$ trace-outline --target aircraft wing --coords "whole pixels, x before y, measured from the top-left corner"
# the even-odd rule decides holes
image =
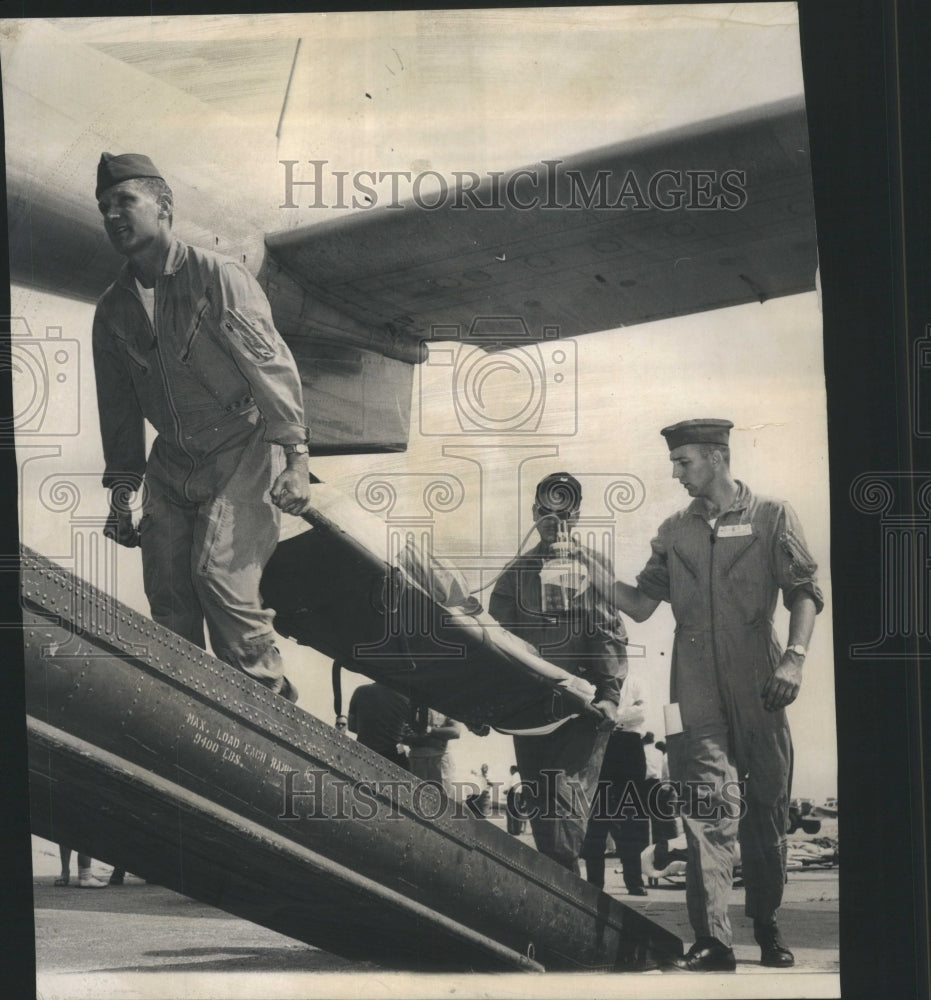
[[[414,363],[425,359],[424,340],[466,339],[491,349],[523,342],[582,334],[810,290],[817,265],[805,112],[801,97],[507,173],[465,177],[458,186],[437,175],[441,200],[424,186],[418,202],[331,213],[326,221],[266,235],[268,206],[282,203],[272,139],[245,135],[239,121],[107,54],[74,43],[38,18],[1,37],[10,274],[16,284],[93,303],[112,279],[121,263],[105,240],[92,194],[95,166],[101,150],[147,149],[172,181],[178,213],[176,232],[181,239],[241,259],[265,287],[278,326],[300,368],[315,454],[404,450],[408,439]],[[306,198],[308,163],[292,162],[295,204]],[[357,178],[347,178],[349,203],[357,197]],[[146,109],[128,121],[122,111],[129,105]],[[207,162],[190,154],[193,149],[211,149]]]
[[[386,344],[466,337],[476,317],[519,317],[532,339],[583,334],[813,290],[817,256],[805,110],[800,97],[635,141],[488,177],[471,189],[468,177],[438,189],[416,200],[347,213],[346,217],[271,235],[265,241],[273,260],[314,298],[382,333]],[[319,198],[311,164],[292,166],[290,193],[297,204],[310,193]]]

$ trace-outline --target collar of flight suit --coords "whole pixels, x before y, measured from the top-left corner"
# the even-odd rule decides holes
[[[188,253],[188,247],[177,238],[173,238],[170,244],[168,253],[162,275],[171,275],[177,273],[185,263]],[[135,292],[135,277],[130,261],[126,260],[118,276],[117,283],[128,290]]]
[[[732,502],[727,509],[721,511],[716,517],[720,518],[731,512],[743,511],[748,508],[752,499],[752,494],[748,487],[740,480],[735,480],[738,490]],[[708,504],[705,498],[701,497],[693,500],[687,509],[689,513],[708,521],[711,516],[708,511]]]

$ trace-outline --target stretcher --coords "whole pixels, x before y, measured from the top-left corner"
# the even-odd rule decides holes
[[[311,487],[313,508],[305,517],[310,529],[280,543],[265,570],[261,589],[266,604],[275,610],[275,629],[282,634],[322,652],[339,664],[370,677],[479,731],[489,726],[507,732],[546,729],[579,712],[602,717],[593,705],[595,686],[541,658],[531,646],[498,624],[470,591],[463,574],[449,561],[429,551],[419,539],[362,510],[352,499],[321,483]]]

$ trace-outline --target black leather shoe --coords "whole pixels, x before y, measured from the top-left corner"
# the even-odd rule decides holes
[[[790,949],[784,946],[777,945],[769,948],[761,948],[761,966],[777,968],[788,968],[794,966],[794,956]]]
[[[680,970],[694,972],[733,972],[736,968],[736,960],[733,950],[725,946],[713,938],[703,938],[697,940],[688,952],[683,957],[673,960],[673,966]]]
[[[794,966],[794,956],[781,937],[777,924],[774,922],[767,925],[754,924],[754,936],[761,949],[761,965],[776,968],[788,968]]]
[[[642,886],[636,886],[628,890],[628,894],[634,896],[646,896],[648,895],[647,891],[645,887],[641,885]]]

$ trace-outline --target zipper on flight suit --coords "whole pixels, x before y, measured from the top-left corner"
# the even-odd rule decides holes
[[[709,616],[712,654],[714,662],[716,680],[720,691],[721,681],[716,630],[715,626],[714,573],[715,551],[719,525],[724,513],[723,511],[716,519],[709,536],[710,544],[709,569]]]
[[[181,361],[187,363],[190,357],[194,342],[204,317],[210,306],[210,302],[208,298],[197,313],[193,322],[189,336],[188,336],[185,348],[181,356]]]
[[[719,659],[717,647],[715,623],[714,580],[714,568],[716,543],[722,520],[728,513],[734,510],[735,498],[730,507],[720,513],[715,520],[710,536],[710,544],[711,548],[709,562],[709,614],[712,648],[715,666],[715,672],[720,685]],[[744,523],[739,519],[737,523]]]
[[[715,623],[715,600],[714,571],[716,543],[722,519],[727,513],[733,509],[733,505],[726,511],[722,511],[716,519],[710,535],[710,544],[711,548],[709,562],[709,615],[712,653],[714,661],[715,675],[719,691],[723,699],[724,694],[718,649],[717,633]],[[739,518],[737,524],[744,522]],[[731,687],[727,686],[728,695]]]
[[[190,468],[182,483],[182,493],[186,499],[193,502],[187,491],[188,484],[195,467],[195,462],[193,457],[184,446],[182,437],[180,419],[172,394],[170,384],[161,351],[156,320],[158,313],[159,296],[158,291],[161,275],[156,280],[154,287],[153,319],[149,320],[148,314],[137,289],[133,286],[133,293],[136,297],[155,342],[156,353],[169,407],[174,421],[176,441],[180,450],[187,458],[190,463]]]

